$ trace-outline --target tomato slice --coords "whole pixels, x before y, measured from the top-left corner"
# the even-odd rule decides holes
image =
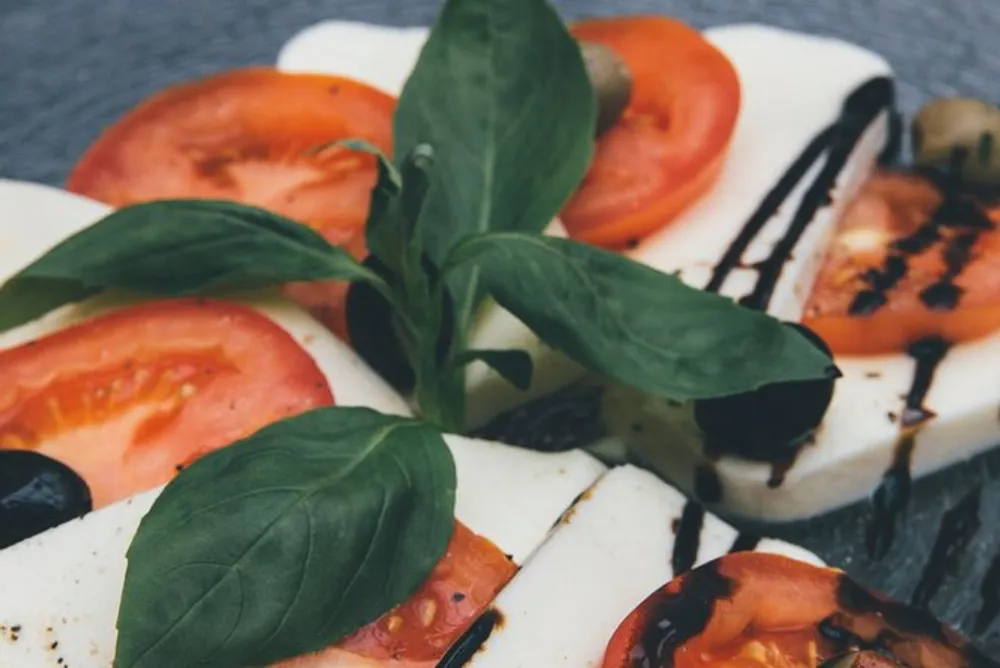
[[[921,610],[877,596],[860,587],[839,570],[819,567],[778,555],[753,552],[733,553],[680,576],[647,598],[619,625],[606,650],[603,668],[815,668],[821,662],[857,648],[877,648],[900,665],[954,667],[991,664],[963,638]]]
[[[486,539],[477,535],[460,523],[456,523],[456,527],[445,555],[422,586],[408,601],[351,635],[336,646],[322,652],[279,663],[280,668],[359,668],[363,666],[403,668],[432,668],[461,635],[486,609],[500,590],[514,575],[517,567],[502,551]]]
[[[67,189],[117,207],[151,200],[183,198],[225,199],[259,206],[312,226],[334,245],[351,244],[356,253],[364,254],[362,233],[377,172],[373,157],[336,146],[316,153],[315,148],[345,138],[365,139],[386,153],[391,153],[395,98],[365,84],[335,76],[284,73],[270,68],[251,68],[230,71],[171,87],[147,99],[103,133],[87,150],[68,176]],[[317,310],[326,324],[344,332],[341,307],[346,285],[320,285],[313,291],[298,286],[291,295]]]
[[[803,323],[822,337],[836,354],[874,354],[898,352],[917,340],[936,336],[955,342],[979,338],[1000,329],[1000,232],[996,227],[1000,217],[1000,207],[986,208],[969,194],[956,193],[946,199],[940,188],[923,176],[882,170],[871,178],[847,208],[805,308]]]
[[[31,449],[69,465],[89,484],[95,509],[169,481],[178,470],[200,456],[246,436],[269,423],[320,406],[333,404],[331,388],[311,357],[278,325],[250,308],[217,301],[182,299],[148,303],[112,312],[0,353],[0,449]]]
[[[572,237],[582,241],[613,248],[623,247],[661,228],[707,191],[716,179],[735,128],[741,100],[740,84],[736,71],[726,56],[694,29],[678,21],[662,17],[640,16],[633,17],[587,20],[570,28],[577,39],[607,45],[622,58],[633,78],[632,99],[617,124],[598,139],[593,163],[579,188],[559,216]]]

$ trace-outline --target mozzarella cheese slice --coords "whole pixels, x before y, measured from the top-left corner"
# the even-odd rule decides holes
[[[652,592],[674,578],[672,563],[680,556],[687,560],[688,569],[728,553],[737,541],[737,531],[712,514],[698,515],[698,522],[690,521],[692,505],[677,491],[647,472],[627,465],[609,472],[568,512],[557,529],[495,600],[492,608],[471,631],[453,663],[442,662],[442,666],[471,666],[477,668],[590,668],[599,666],[607,643],[620,622]],[[780,541],[767,540],[756,544],[758,550],[777,553],[821,566],[822,562],[812,553]]]
[[[56,665],[83,668],[111,668],[114,653],[116,616],[126,569],[125,553],[138,526],[161,490],[154,490],[110,506],[0,551],[0,581],[4,582],[0,605],[0,667],[49,668]],[[520,564],[542,542],[563,511],[604,472],[604,466],[582,451],[553,454],[543,454],[484,441],[449,435],[445,438],[455,458],[457,474],[456,516],[472,530],[488,538]]]

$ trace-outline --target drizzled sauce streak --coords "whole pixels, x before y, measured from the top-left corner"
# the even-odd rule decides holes
[[[503,625],[503,614],[495,608],[490,608],[480,616],[448,651],[437,664],[436,668],[460,668],[464,666],[471,660],[473,656],[481,650],[495,629]]]
[[[943,252],[946,268],[940,279],[925,289],[920,296],[922,302],[929,310],[948,311],[957,307],[962,291],[954,282],[971,260],[971,250],[982,233],[992,228],[992,223],[970,193],[963,192],[959,185],[960,172],[965,156],[963,149],[957,147],[951,155],[951,172],[936,179],[942,191],[943,200],[932,216],[909,235],[894,241],[880,269],[872,269],[861,277],[868,287],[856,294],[848,312],[855,316],[866,316],[874,314],[888,303],[888,293],[907,275],[909,257],[924,252],[943,239],[942,231],[951,230]]]
[[[729,597],[734,591],[734,584],[718,571],[718,562],[712,562],[688,574],[682,588],[675,594],[663,594],[650,616],[650,622],[646,624],[636,649],[633,653],[633,666],[644,668],[657,668],[673,666],[674,651],[705,629],[713,614],[716,601]]]
[[[856,145],[866,130],[880,113],[893,105],[894,91],[891,80],[887,78],[875,78],[858,87],[845,101],[840,119],[834,126],[826,161],[819,174],[804,195],[785,234],[774,247],[770,255],[757,266],[759,278],[750,294],[739,301],[743,306],[764,310],[769,302],[783,269],[796,245],[821,208],[831,203],[831,194]]]
[[[819,209],[830,203],[830,195],[853,150],[866,130],[882,111],[892,108],[895,96],[892,80],[885,77],[876,77],[859,86],[846,99],[838,120],[818,134],[807,146],[782,176],[741,230],[714,268],[710,279],[704,289],[711,292],[718,292],[732,271],[742,266],[742,256],[752,242],[818,160],[828,151],[825,163],[803,197],[785,234],[776,244],[768,258],[754,267],[759,272],[758,280],[751,293],[742,300],[743,305],[762,310],[766,308],[784,266],[802,235],[812,222]]]
[[[701,534],[705,513],[704,507],[695,502],[689,501],[685,505],[680,519],[676,526],[675,539],[671,562],[674,576],[683,574],[691,570],[697,562]]]
[[[994,557],[980,587],[980,593],[982,601],[982,605],[975,619],[974,629],[977,634],[985,633],[989,627],[1000,614],[1000,551]]]
[[[750,551],[754,551],[758,545],[761,539],[758,535],[745,532],[740,532],[731,547],[729,553]]]
[[[694,495],[700,502],[688,500],[683,509],[681,517],[675,521],[674,528],[675,538],[671,560],[673,572],[675,576],[690,570],[696,562],[700,544],[700,537],[706,511],[702,503],[711,504],[719,503],[723,496],[723,489],[717,473],[711,464],[703,464],[696,469],[694,480]]]
[[[896,518],[908,503],[912,485],[910,465],[917,435],[924,424],[935,416],[933,412],[924,407],[924,400],[932,382],[936,369],[947,353],[950,344],[942,339],[932,338],[919,341],[910,346],[906,353],[915,361],[913,378],[906,396],[904,409],[900,417],[901,431],[896,444],[893,460],[873,496],[874,516],[867,533],[867,546],[871,557],[880,559],[885,556],[894,541]]]
[[[831,203],[832,192],[852,153],[866,131],[883,111],[892,111],[895,94],[891,79],[877,76],[856,88],[845,100],[839,118],[813,138],[788,168],[744,225],[716,264],[704,289],[710,292],[719,292],[734,270],[745,267],[743,257],[750,245],[819,161],[823,163],[808,186],[787,228],[764,260],[750,267],[757,272],[757,278],[750,293],[738,300],[743,305],[753,309],[766,311],[783,271],[793,252],[821,209]],[[798,452],[808,441],[775,444],[774,451],[777,455],[769,485],[774,488],[782,484],[785,474],[794,463]],[[820,415],[827,409],[823,405],[818,411]]]
[[[926,565],[911,598],[911,604],[923,608],[927,607],[940,588],[947,576],[955,573],[963,556],[981,526],[979,514],[980,509],[981,489],[977,487],[966,495],[958,504],[943,515],[930,559]]]

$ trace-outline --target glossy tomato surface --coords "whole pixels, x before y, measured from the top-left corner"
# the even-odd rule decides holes
[[[884,599],[860,587],[839,570],[823,568],[778,555],[754,552],[733,553],[680,576],[649,596],[620,624],[609,643],[603,665],[607,668],[815,668],[820,663],[854,649],[876,649],[900,665],[951,668],[994,665],[956,633],[938,622],[925,611]]]
[[[871,354],[901,352],[914,342],[931,337],[957,342],[979,338],[1000,329],[1000,208],[959,189],[952,190],[921,175],[882,170],[866,183],[858,197],[848,206],[807,303],[803,323],[822,337],[836,354]]]
[[[191,198],[225,199],[258,206],[312,226],[334,245],[346,246],[358,257],[364,256],[363,228],[369,206],[370,192],[377,178],[374,157],[329,143],[350,138],[365,140],[391,155],[395,98],[359,82],[340,77],[284,73],[267,67],[229,71],[165,89],[144,101],[110,127],[90,146],[69,175],[67,189],[116,207],[158,199]],[[342,282],[292,287],[289,294],[341,335],[344,331],[342,302],[347,288]]]
[[[276,323],[247,307],[216,301],[181,299],[148,303],[115,311],[16,347],[0,352],[0,448],[32,450],[62,462],[80,474],[90,488],[96,508],[170,481],[176,472],[200,456],[239,439],[276,420],[334,402],[331,388],[311,357]]]
[[[607,247],[621,248],[661,228],[707,191],[717,176],[735,128],[741,100],[740,84],[736,71],[726,56],[694,29],[677,20],[656,16],[638,16],[583,21],[570,28],[577,39],[602,44],[616,52],[623,60],[633,79],[631,101],[616,124],[598,139],[595,156],[584,181],[559,215],[573,238]]]
[[[445,555],[422,586],[409,600],[326,651],[281,663],[281,668],[325,668],[355,666],[433,667],[471,624],[489,605],[499,591],[514,574],[517,568],[505,554],[489,541],[473,533],[458,522]]]

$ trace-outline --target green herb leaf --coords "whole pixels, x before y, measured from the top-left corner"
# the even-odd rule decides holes
[[[780,382],[836,377],[837,372],[830,358],[793,329],[764,314],[738,306],[728,299],[686,286],[678,279],[608,251],[566,239],[519,233],[491,233],[469,239],[456,248],[444,270],[467,262],[478,266],[485,286],[498,303],[519,318],[543,340],[589,369],[651,394],[682,400],[725,396]]]
[[[27,322],[51,309],[106,289],[117,288],[160,295],[184,295],[211,289],[252,289],[285,282],[324,279],[366,280],[378,283],[378,278],[341,249],[330,246],[315,230],[261,209],[228,202],[205,200],[173,200],[146,203],[120,209],[60,243],[0,287],[0,325],[5,329]],[[44,295],[44,299],[27,298],[32,295]]]
[[[495,350],[471,349],[463,352],[455,359],[454,366],[461,366],[477,361],[481,361],[486,364],[517,389],[527,391],[530,387],[533,370],[533,362],[531,357],[526,351],[513,349],[509,350]]]
[[[440,433],[427,425],[358,408],[323,408],[271,425],[247,439],[210,454],[183,471],[157,499],[132,542],[119,617],[115,668],[205,667],[234,668],[264,665],[329,646],[390,610],[417,591],[444,552],[454,527],[455,472],[453,459]]]
[[[550,222],[583,178],[592,153],[596,112],[593,92],[577,45],[552,7],[542,0],[447,0],[400,98],[395,120],[395,148],[400,159],[422,143],[434,146],[435,160],[431,185],[418,228],[423,248],[439,264],[456,242],[470,234],[492,230],[542,231]],[[465,329],[482,294],[474,267],[457,272],[450,279],[459,329]]]

